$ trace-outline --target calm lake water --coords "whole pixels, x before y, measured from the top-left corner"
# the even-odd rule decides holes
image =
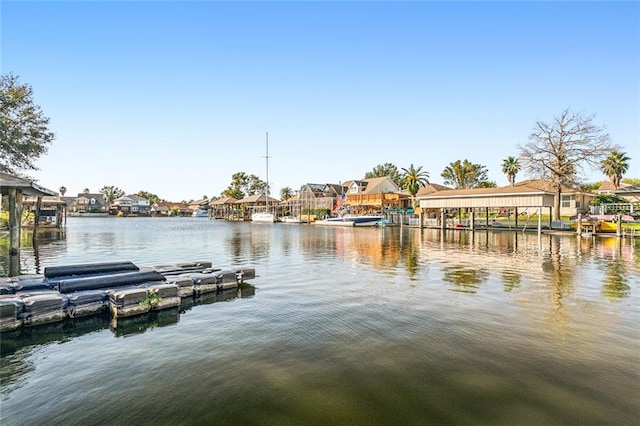
[[[305,225],[233,223],[192,218],[70,218],[64,235],[43,233],[35,249],[26,238],[21,254],[22,272],[42,272],[45,266],[126,260],[144,266],[208,259],[219,267],[254,266],[258,276],[240,290],[204,299],[175,311],[110,323],[109,318],[91,318],[2,335],[0,424],[306,424],[637,424],[640,412],[640,240],[599,239],[504,232],[448,232],[443,239],[439,231],[410,228],[330,228]],[[0,240],[1,267],[8,271],[8,240]]]

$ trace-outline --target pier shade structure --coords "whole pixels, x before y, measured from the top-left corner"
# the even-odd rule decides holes
[[[0,172],[0,194],[3,196],[8,196],[9,216],[9,221],[8,225],[10,244],[9,252],[10,258],[10,274],[15,275],[19,270],[19,258],[21,225],[21,219],[23,208],[23,196],[31,196],[36,197],[36,214],[35,223],[36,229],[40,219],[38,213],[44,196],[54,196],[58,193],[43,187],[35,183],[7,173]]]
[[[475,214],[477,210],[485,210],[485,225],[489,228],[489,209],[514,209],[516,221],[517,221],[518,211],[537,211],[538,221],[538,233],[542,229],[541,214],[547,214],[551,217],[555,194],[538,188],[527,186],[508,186],[499,188],[453,189],[440,191],[417,197],[422,211],[440,212],[439,223],[442,229],[446,229],[445,213],[451,209],[467,209],[470,213],[469,229],[474,230],[476,226]],[[551,228],[551,222],[548,227]]]

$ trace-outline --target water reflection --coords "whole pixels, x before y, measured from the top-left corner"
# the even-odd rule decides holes
[[[515,289],[519,287],[521,282],[521,278],[520,274],[514,272],[506,271],[501,272],[501,279],[503,283],[503,288],[505,292],[510,292]]]
[[[107,313],[100,315],[70,319],[60,322],[32,327],[28,327],[3,333],[0,348],[0,378],[1,388],[4,393],[10,393],[21,385],[23,376],[33,371],[34,367],[30,351],[38,346],[54,343],[62,344],[80,336],[101,330],[110,329],[116,338],[127,337],[141,334],[159,327],[164,327],[177,324],[181,316],[196,306],[222,302],[227,302],[240,298],[252,298],[255,294],[255,287],[244,282],[236,289],[231,289],[215,293],[209,293],[197,298],[182,298],[180,307],[158,311],[154,311],[141,315],[125,318],[113,318]]]
[[[489,276],[489,271],[482,269],[478,269],[456,266],[445,266],[443,272],[443,280],[450,283],[454,284],[453,291],[456,291],[466,293],[476,293],[478,290],[481,283],[487,280]]]
[[[244,224],[230,224],[235,230],[227,235],[225,243],[233,263],[242,263],[266,258],[270,253],[271,234],[273,231],[273,227],[267,224]],[[241,225],[251,225],[250,227]]]
[[[606,274],[602,294],[611,300],[616,300],[626,298],[630,296],[631,288],[629,284],[627,263],[619,259],[608,262],[606,269]]]
[[[137,316],[126,318],[113,318],[110,323],[110,327],[115,337],[126,337],[143,333],[149,330],[170,325],[177,324],[180,316],[180,307],[151,312],[144,315]]]
[[[34,234],[33,230],[25,229],[21,231],[20,246],[20,253],[9,255],[9,240],[8,236],[0,237],[0,276],[15,276],[25,273],[41,273],[41,253],[49,251],[54,251],[58,252],[66,250],[66,234],[64,230],[40,230]]]

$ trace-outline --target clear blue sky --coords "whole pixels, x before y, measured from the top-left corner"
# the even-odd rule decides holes
[[[41,170],[32,174],[41,185],[56,190],[63,184],[72,195],[87,188],[96,193],[103,185],[114,185],[131,194],[143,189],[173,201],[216,196],[229,185],[233,173],[242,171],[265,178],[265,133],[269,131],[270,181],[274,196],[286,185],[296,190],[305,183],[330,183],[361,178],[379,164],[390,162],[401,168],[414,164],[429,172],[431,182],[442,183],[441,172],[451,162],[465,159],[488,166],[490,178],[500,186],[508,184],[500,165],[505,157],[518,154],[518,145],[526,143],[536,120],[550,121],[565,108],[591,115],[632,158],[627,177],[640,177],[640,2],[214,2],[11,2],[1,2],[1,68],[33,87],[35,100],[49,118],[57,139],[37,164]],[[585,178],[592,182],[606,178],[596,170]]]

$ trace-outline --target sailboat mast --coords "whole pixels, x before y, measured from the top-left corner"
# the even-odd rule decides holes
[[[268,132],[266,132],[266,157],[265,155],[266,161],[266,199],[265,204],[267,214],[269,211],[269,165],[268,144]]]

